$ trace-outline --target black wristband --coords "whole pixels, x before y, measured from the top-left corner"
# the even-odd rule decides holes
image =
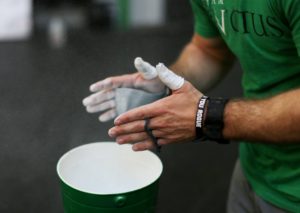
[[[222,131],[223,133],[224,124],[223,119],[224,115],[224,111],[226,104],[228,101],[228,99],[220,98],[209,98],[209,101],[207,107],[205,120],[203,126],[203,132],[205,139],[212,140],[222,144],[228,144],[229,142],[230,141],[224,139]]]
[[[199,139],[203,137],[203,128],[204,114],[208,98],[207,96],[202,96],[199,101],[196,116],[195,128],[196,130],[196,138]]]

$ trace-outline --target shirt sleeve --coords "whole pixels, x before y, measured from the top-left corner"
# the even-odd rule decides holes
[[[216,37],[220,35],[218,30],[212,20],[211,17],[205,9],[201,2],[204,2],[200,0],[190,0],[191,4],[194,15],[195,22],[194,29],[196,33],[204,37],[208,38],[212,37]]]
[[[289,24],[290,29],[291,27],[291,31],[293,38],[294,42],[298,52],[298,56],[300,56],[300,1],[298,0],[284,0],[283,3],[283,8],[284,12]]]

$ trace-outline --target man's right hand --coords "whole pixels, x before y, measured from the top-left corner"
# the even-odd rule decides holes
[[[88,112],[91,113],[102,112],[98,119],[102,122],[109,121],[117,116],[115,94],[115,89],[123,87],[128,88],[132,88],[141,90],[152,93],[163,93],[166,89],[165,85],[163,84],[157,76],[157,72],[155,68],[147,62],[144,61],[140,58],[136,58],[134,63],[136,68],[138,71],[137,73],[111,77],[105,79],[95,83],[90,86],[90,91],[94,93],[87,97],[83,100],[83,104]]]

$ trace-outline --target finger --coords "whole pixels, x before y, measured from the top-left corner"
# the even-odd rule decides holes
[[[166,86],[173,90],[175,90],[179,89],[183,86],[184,82],[184,78],[181,78],[183,77],[177,75],[166,67],[163,63],[159,63],[156,67],[157,72],[160,79]]]
[[[143,132],[144,130],[145,121],[143,120],[137,120],[139,121],[134,121],[123,125],[117,126],[114,127],[110,129],[108,133],[110,137],[118,137],[122,135],[128,134],[135,133]]]
[[[101,91],[96,93],[89,96],[84,99],[83,100],[83,105],[85,106],[94,105],[111,99],[115,97],[115,92],[112,90],[106,91],[108,90]]]
[[[160,138],[157,143],[159,146],[166,145],[172,143],[170,141],[166,139]]]
[[[110,89],[117,88],[122,86],[126,86],[128,87],[132,85],[133,85],[133,79],[131,75],[121,75],[123,76],[110,77],[103,80],[95,83],[90,86],[90,90],[91,92],[95,92],[100,91],[104,89]]]
[[[86,107],[87,112],[92,113],[103,111],[113,108],[116,106],[115,100],[111,100],[97,105],[89,106]]]
[[[142,151],[151,149],[155,148],[155,147],[152,141],[151,140],[148,140],[140,142],[134,144],[132,147],[133,150],[136,151]]]
[[[119,125],[139,120],[143,120],[147,118],[151,118],[164,113],[166,110],[167,109],[160,107],[164,104],[161,104],[161,101],[163,101],[163,99],[161,99],[157,101],[156,102],[138,107],[130,110],[120,115],[115,119],[114,124],[118,126]]]
[[[136,68],[142,75],[144,79],[149,80],[153,79],[157,77],[157,73],[156,68],[152,66],[152,65],[145,61],[140,57],[138,57],[134,60],[134,64]]]
[[[116,138],[116,142],[120,144],[131,143],[133,143],[143,141],[147,139],[148,137],[147,133],[145,132],[139,132],[141,133],[136,133],[124,135],[122,135]]]
[[[166,133],[163,131],[158,129],[154,129],[153,131],[152,129],[152,134],[157,138],[162,138],[166,136]]]
[[[102,122],[106,122],[113,119],[117,116],[117,113],[115,108],[112,109],[104,113],[99,116],[99,121]]]

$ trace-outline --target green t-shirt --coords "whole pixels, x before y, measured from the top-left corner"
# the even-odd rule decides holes
[[[195,17],[195,31],[200,35],[207,38],[221,36],[231,50],[239,60],[243,70],[243,76],[242,83],[245,97],[257,99],[269,97],[294,88],[300,87],[300,0],[244,0],[240,1],[232,0],[191,0],[191,2]],[[300,144],[294,145],[272,145],[244,142],[240,144],[240,157],[243,170],[246,176],[256,193],[266,200],[284,209],[294,212],[300,212]]]

